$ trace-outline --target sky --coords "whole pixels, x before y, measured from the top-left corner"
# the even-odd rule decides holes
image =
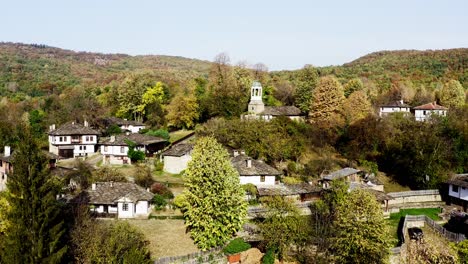
[[[468,0],[394,0],[380,1],[376,0],[330,1],[268,0],[237,0],[233,1],[211,0],[184,1],[136,0],[0,0],[0,41],[43,44],[70,50],[109,53],[124,53],[132,55],[173,55],[212,61],[217,54],[224,52],[230,56],[232,65],[242,62],[248,65],[263,63],[271,70],[298,69],[309,63],[316,66],[341,65],[372,52],[384,50],[413,49],[424,50],[468,47]]]

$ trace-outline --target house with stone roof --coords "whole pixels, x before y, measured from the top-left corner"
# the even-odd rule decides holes
[[[91,212],[99,216],[114,216],[118,218],[135,218],[139,217],[143,218],[147,218],[151,211],[151,201],[154,195],[147,190],[133,183],[127,182],[99,182],[91,184],[93,185],[79,195],[79,199],[80,199],[90,205]]]
[[[262,99],[263,94],[263,90],[261,84],[256,81],[252,83],[251,92],[251,96],[250,101],[248,107],[248,114],[240,116],[241,118],[246,120],[253,119],[259,119],[263,120],[268,121],[276,117],[283,116],[290,118],[292,120],[300,121],[304,120],[304,116],[298,108],[294,106],[265,106]]]
[[[463,173],[465,174],[456,174],[452,176],[450,180],[447,181],[448,187],[448,194],[451,202],[457,204],[463,205],[465,212],[468,204],[468,173]]]
[[[348,167],[329,173],[322,174],[320,182],[322,183],[322,188],[326,189],[330,188],[332,181],[337,180],[343,180],[349,183],[350,186],[355,185],[362,185],[368,188],[383,192],[384,190],[384,185],[376,179],[376,177],[372,174],[366,173],[360,170]]]
[[[231,158],[231,162],[234,168],[238,171],[240,179],[240,184],[246,184],[250,183],[257,186],[270,185],[276,185],[276,178],[283,174],[263,161],[256,160],[244,154],[234,151],[233,157]]]
[[[136,145],[135,150],[144,152],[146,156],[153,156],[153,154],[158,152],[162,150],[169,143],[165,139],[158,137],[135,133],[133,134],[127,133],[129,134],[124,134],[112,136],[108,138],[101,139],[100,144],[100,151],[103,156],[103,164],[131,164],[131,161],[127,154],[129,149],[128,143],[132,142]]]
[[[410,106],[404,103],[403,100],[399,100],[401,101],[397,101],[391,102],[387,104],[381,105],[379,108],[379,116],[382,117],[386,116],[390,114],[397,113],[402,113],[406,115],[410,114]]]
[[[415,120],[418,121],[426,121],[430,119],[432,115],[433,116],[437,115],[442,116],[446,116],[448,108],[442,106],[437,104],[436,102],[433,102],[418,106],[417,106],[413,108],[415,116]]]
[[[96,152],[97,148],[98,139],[100,132],[89,127],[89,124],[86,120],[83,125],[75,122],[67,123],[56,129],[55,124],[50,126],[48,135],[49,141],[49,152],[50,152],[63,158],[71,158],[83,156],[87,156]]]
[[[321,195],[322,189],[320,186],[315,186],[308,183],[300,183],[298,184],[280,184],[269,186],[261,186],[257,187],[258,195],[260,197],[276,196],[280,196],[295,200],[299,202],[308,202],[315,201],[321,199]]]
[[[176,174],[180,173],[187,168],[188,162],[192,159],[191,155],[193,148],[193,144],[189,143],[181,143],[173,145],[170,149],[164,151],[161,155],[161,160],[164,162],[164,166],[163,170],[170,173]]]
[[[145,129],[145,125],[141,122],[132,120],[123,119],[115,117],[108,117],[106,118],[100,119],[100,124],[107,128],[112,125],[117,125],[123,132],[138,133],[140,130]]]

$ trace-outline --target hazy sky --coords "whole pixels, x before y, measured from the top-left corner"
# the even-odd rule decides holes
[[[296,1],[292,0],[274,1],[237,0],[233,1],[211,0],[164,1],[154,0],[29,0],[0,0],[0,41],[6,41],[43,44],[79,51],[91,51],[109,53],[125,53],[133,55],[149,54],[172,55],[211,60],[220,52],[228,53],[233,63],[244,61],[251,64],[262,62],[272,70],[301,68],[305,63],[319,66],[343,64],[373,51],[403,49],[438,49],[468,47],[468,0],[462,0],[410,0]]]

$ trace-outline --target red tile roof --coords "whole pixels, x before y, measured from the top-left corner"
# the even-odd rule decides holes
[[[414,108],[414,109],[419,110],[448,110],[448,108],[438,105],[434,102],[430,102],[432,103],[429,103],[415,107]]]

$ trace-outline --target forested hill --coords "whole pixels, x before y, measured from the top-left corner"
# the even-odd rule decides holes
[[[342,66],[323,67],[322,75],[333,73],[343,81],[356,77],[365,77],[375,82],[377,86],[384,89],[389,88],[393,84],[409,81],[412,82],[415,86],[424,85],[429,89],[436,88],[439,83],[442,83],[449,79],[454,79],[460,81],[464,87],[468,87],[468,48],[460,48],[458,49],[436,50],[419,51],[415,50],[383,51],[375,52],[364,56]]]
[[[19,92],[31,96],[38,96],[58,92],[67,87],[80,85],[85,86],[99,86],[108,84],[113,80],[118,80],[128,73],[135,72],[150,72],[166,83],[180,83],[208,73],[211,63],[206,61],[173,56],[150,55],[140,56],[133,56],[122,54],[108,54],[85,52],[77,52],[43,45],[11,43],[0,43],[0,95],[4,96]]]

